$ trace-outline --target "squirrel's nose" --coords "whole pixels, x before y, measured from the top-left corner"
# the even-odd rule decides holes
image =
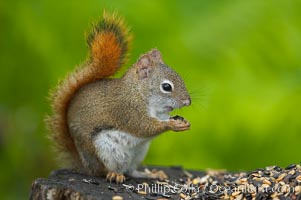
[[[187,106],[191,105],[191,98],[189,96],[188,99],[184,100],[183,103],[186,107]]]

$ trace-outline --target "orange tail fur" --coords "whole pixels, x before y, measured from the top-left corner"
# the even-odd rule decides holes
[[[90,52],[90,56],[88,60],[84,65],[68,75],[56,88],[51,94],[52,115],[46,117],[46,122],[51,133],[50,138],[54,141],[56,149],[67,163],[66,164],[77,167],[80,162],[78,152],[68,129],[67,118],[67,111],[69,103],[73,96],[82,86],[95,81],[112,75],[127,61],[128,51],[131,39],[128,28],[124,25],[123,20],[115,15],[109,15],[104,12],[103,18],[92,26],[92,31],[88,34],[87,41]]]

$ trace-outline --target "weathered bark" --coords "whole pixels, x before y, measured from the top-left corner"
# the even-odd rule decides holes
[[[94,199],[103,200],[150,199],[154,200],[161,199],[230,199],[246,200],[257,199],[272,199],[277,200],[286,199],[301,200],[301,166],[292,164],[285,168],[281,168],[277,166],[273,166],[262,169],[257,169],[251,172],[230,173],[225,171],[214,171],[210,170],[205,172],[198,171],[184,170],[180,167],[156,168],[164,171],[169,176],[169,180],[160,182],[161,181],[146,179],[127,179],[125,183],[119,185],[107,182],[104,177],[95,177],[89,176],[64,169],[55,171],[46,179],[41,178],[34,181],[31,192],[30,199],[34,200],[45,199],[53,200],[60,199]],[[152,167],[147,168],[152,170]]]
[[[124,199],[143,199],[141,198],[149,195],[140,194],[133,190],[126,187],[122,184],[118,185],[114,183],[108,183],[104,177],[95,177],[89,176],[82,174],[77,173],[73,171],[65,169],[60,169],[62,170],[53,171],[49,177],[50,178],[40,178],[35,180],[32,186],[32,190],[30,195],[30,199],[34,200],[43,199],[86,199],[109,200],[116,196],[120,196]],[[172,179],[176,180],[182,177],[183,179],[187,177],[181,167],[172,167],[168,168],[155,168],[157,169],[161,169]],[[138,189],[138,184],[147,182],[149,185],[156,184],[156,180],[142,179],[128,179],[124,184],[128,186],[133,186]],[[156,194],[158,195],[153,194],[152,199],[164,198],[164,194]],[[194,171],[188,171],[195,176],[199,176],[205,173]],[[167,194],[165,198],[171,198]],[[174,196],[178,198],[178,193]],[[147,169],[153,169],[151,166]]]

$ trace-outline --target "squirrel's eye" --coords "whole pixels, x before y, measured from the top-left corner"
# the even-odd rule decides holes
[[[173,91],[173,84],[169,81],[165,81],[161,84],[161,88],[160,88],[163,93],[169,93]]]
[[[172,86],[168,83],[163,83],[162,86],[163,90],[167,92],[171,92],[172,90]]]

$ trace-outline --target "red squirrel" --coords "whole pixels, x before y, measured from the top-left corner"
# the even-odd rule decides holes
[[[52,114],[47,117],[47,123],[51,132],[50,137],[54,142],[57,150],[70,167],[91,175],[107,175],[107,180],[119,183],[125,182],[125,174],[134,177],[142,177],[164,179],[168,178],[162,170],[153,173],[141,172],[136,169],[144,158],[148,150],[149,145],[152,139],[162,133],[169,130],[178,131],[184,131],[190,129],[190,123],[182,117],[170,117],[169,112],[175,109],[191,105],[191,99],[183,81],[177,73],[163,62],[161,54],[157,49],[153,49],[140,57],[121,78],[110,78],[127,61],[128,51],[132,38],[128,28],[120,17],[104,13],[103,17],[99,22],[95,23],[87,38],[89,50],[89,57],[85,63],[67,76],[51,94]]]

